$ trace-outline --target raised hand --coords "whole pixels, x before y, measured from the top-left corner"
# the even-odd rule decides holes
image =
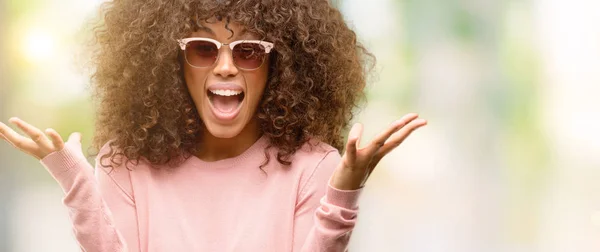
[[[65,144],[59,134],[54,129],[46,129],[45,134],[39,129],[18,118],[13,117],[8,121],[13,124],[14,124],[24,132],[29,138],[21,135],[13,130],[2,122],[0,122],[0,138],[6,141],[18,149],[40,160],[47,156],[49,154],[63,149]],[[68,142],[74,142],[81,143],[81,133],[74,133],[70,135]]]
[[[331,180],[331,184],[334,188],[342,190],[354,190],[362,187],[380,160],[387,154],[398,146],[415,130],[427,124],[427,120],[419,119],[417,114],[412,113],[404,116],[390,125],[388,129],[379,134],[375,139],[364,148],[358,149],[363,128],[361,124],[354,124],[349,134],[345,152],[339,165],[332,176]]]

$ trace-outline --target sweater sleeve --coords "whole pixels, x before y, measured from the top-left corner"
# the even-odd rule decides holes
[[[339,190],[332,187],[329,182],[331,176],[341,160],[341,158],[337,151],[331,151],[322,159],[312,173],[306,184],[301,188],[298,201],[296,207],[294,223],[293,251],[310,252],[339,252],[346,251],[352,231],[356,225],[358,210],[358,199],[363,189],[351,190]]]
[[[133,207],[132,202],[118,204],[120,193],[109,182],[109,177],[97,171],[98,181],[94,176],[94,171],[92,167],[87,161],[81,150],[80,144],[66,143],[64,149],[50,154],[40,161],[58,183],[65,193],[63,204],[67,207],[76,239],[83,251],[90,252],[116,252],[129,251],[122,234],[115,226],[115,219],[112,214],[107,203],[112,203],[120,214],[123,209],[129,210]],[[125,215],[130,215],[131,211],[125,211],[123,216],[119,215],[117,219],[121,221],[125,219]],[[111,199],[106,202],[103,197]],[[124,226],[119,223],[119,227]]]

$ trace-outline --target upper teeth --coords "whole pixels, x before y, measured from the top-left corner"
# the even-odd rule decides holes
[[[242,91],[230,90],[210,90],[211,93],[222,96],[229,96],[238,95],[242,93]]]

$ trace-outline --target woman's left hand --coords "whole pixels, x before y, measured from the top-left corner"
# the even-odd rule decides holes
[[[362,125],[358,123],[353,125],[350,131],[344,154],[340,163],[332,176],[330,183],[332,187],[341,190],[354,190],[362,187],[380,160],[386,155],[402,143],[414,130],[427,124],[426,120],[418,118],[417,114],[412,113],[404,116],[390,125],[388,129],[379,134],[373,141],[364,148],[358,149],[358,147],[362,133]]]

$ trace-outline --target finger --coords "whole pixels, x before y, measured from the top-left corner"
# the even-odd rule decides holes
[[[397,147],[413,132],[417,129],[427,124],[427,121],[424,119],[418,119],[412,121],[395,134],[389,139],[385,143],[380,149],[378,153],[378,159],[380,159],[387,154]]]
[[[400,119],[391,124],[385,131],[381,133],[377,136],[375,138],[367,148],[366,152],[368,156],[373,156],[385,143],[389,137],[415,119],[419,116],[415,113],[411,113],[404,116]]]
[[[42,131],[37,128],[18,118],[12,118],[8,120],[17,126],[26,134],[36,143],[42,148],[48,150],[52,149],[51,143],[47,137],[46,137]]]
[[[362,133],[362,125],[358,123],[357,123],[355,124],[354,124],[349,133],[348,141],[346,145],[346,155],[348,162],[353,163],[355,162],[357,149],[358,147],[360,137]]]
[[[81,142],[82,137],[81,133],[77,132],[73,132],[75,133],[72,133],[69,137],[67,142],[72,143],[76,143],[80,144]]]
[[[427,124],[427,121],[423,119],[418,119],[412,121],[398,132],[396,134],[392,135],[390,139],[375,153],[369,164],[368,173],[366,177],[367,179],[376,167],[381,159],[390,152],[397,147],[415,130]]]
[[[39,148],[37,144],[30,139],[27,138],[14,131],[14,130],[3,123],[0,122],[0,134],[3,134],[4,138],[16,148],[24,151],[30,153],[34,152],[35,150]]]
[[[15,145],[7,139],[9,138],[6,138],[1,132],[0,134],[0,139],[2,139],[13,146]]]
[[[0,134],[0,139],[2,139],[12,146],[17,149],[19,149],[16,145],[6,138],[4,135]]]
[[[50,128],[45,130],[46,133],[50,138],[53,144],[55,149],[58,151],[62,150],[64,147],[64,143],[60,135],[53,129]]]

